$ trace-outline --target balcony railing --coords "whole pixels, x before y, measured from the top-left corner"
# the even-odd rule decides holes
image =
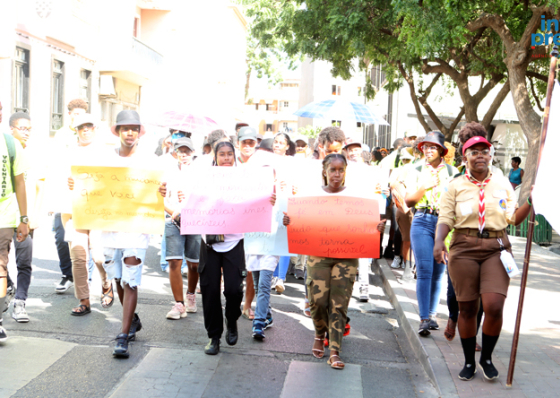
[[[132,37],[132,50],[133,54],[142,60],[150,63],[155,66],[161,65],[163,61],[163,56],[159,53],[148,46],[134,37]]]

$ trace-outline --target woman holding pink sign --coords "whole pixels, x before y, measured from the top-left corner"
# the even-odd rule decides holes
[[[203,236],[200,253],[200,260],[198,269],[202,296],[204,323],[210,340],[205,349],[205,353],[209,355],[215,355],[219,353],[220,340],[223,330],[223,318],[221,300],[221,281],[223,273],[224,287],[224,295],[226,299],[225,311],[226,331],[226,341],[228,345],[236,345],[238,338],[237,321],[241,314],[241,305],[243,298],[243,279],[247,274],[245,260],[245,254],[243,242],[244,234],[225,234],[223,235],[209,235]],[[235,151],[234,146],[228,141],[217,143],[214,149],[214,166],[225,167],[231,167],[236,166]],[[276,198],[274,193],[271,198],[271,204],[274,205]]]
[[[347,322],[347,311],[358,268],[358,258],[346,259],[330,258],[310,256],[307,263],[308,276],[306,282],[308,289],[312,320],[315,328],[315,335],[312,353],[316,358],[322,358],[324,354],[324,339],[327,332],[329,337],[330,357],[327,363],[334,369],[342,369],[346,366],[339,356],[345,327]],[[347,165],[347,159],[342,155],[334,153],[327,155],[323,161],[323,178],[325,186],[322,187],[322,195],[353,196],[344,185]],[[287,227],[290,223],[290,217],[285,212],[283,223]],[[385,220],[379,223],[377,227],[379,231],[384,231],[385,225]]]

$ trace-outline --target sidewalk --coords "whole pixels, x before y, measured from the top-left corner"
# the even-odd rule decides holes
[[[385,290],[399,314],[400,322],[412,346],[427,372],[443,397],[556,397],[560,396],[560,313],[558,305],[560,301],[560,256],[533,243],[522,321],[513,385],[510,389],[506,387],[506,382],[519,297],[521,276],[512,279],[504,310],[504,322],[502,332],[493,356],[493,361],[500,373],[499,380],[487,381],[479,370],[475,378],[468,382],[459,380],[457,376],[463,366],[464,360],[458,330],[454,340],[450,343],[445,339],[443,332],[447,323],[448,313],[446,302],[447,278],[445,274],[438,314],[439,331],[435,331],[427,338],[420,337],[417,333],[419,321],[415,281],[406,284],[401,281],[402,270],[393,270],[382,260],[377,271],[383,280]],[[520,269],[522,269],[526,239],[510,237],[515,259]],[[481,331],[477,340],[481,343]],[[476,357],[478,363],[480,353]]]

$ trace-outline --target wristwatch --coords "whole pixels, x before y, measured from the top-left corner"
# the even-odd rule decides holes
[[[20,218],[20,222],[26,224],[28,224],[29,220],[28,216],[21,216]]]

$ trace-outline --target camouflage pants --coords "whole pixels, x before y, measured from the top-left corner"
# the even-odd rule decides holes
[[[309,256],[307,263],[308,278],[306,282],[308,289],[311,314],[317,336],[322,336],[328,331],[330,348],[337,351],[341,350],[342,339],[347,319],[347,312],[358,267],[358,259],[338,259]]]

